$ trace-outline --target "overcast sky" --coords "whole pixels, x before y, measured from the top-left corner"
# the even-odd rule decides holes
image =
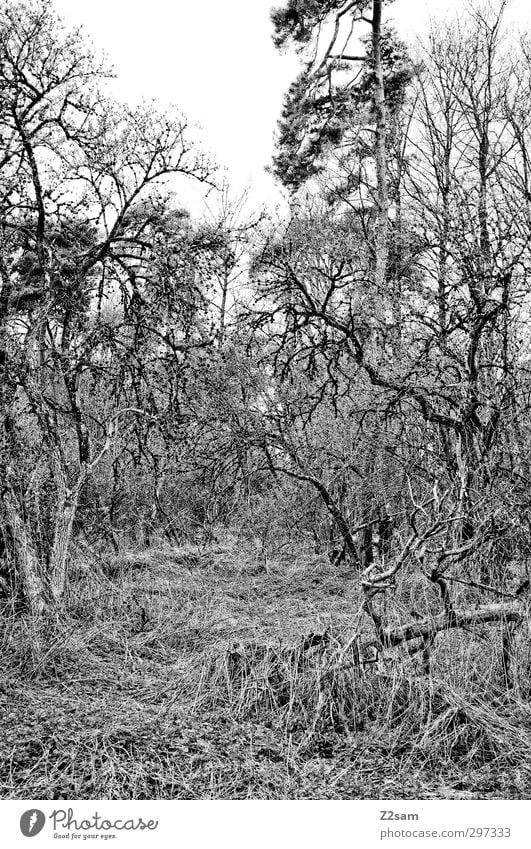
[[[281,0],[140,0],[55,0],[55,6],[69,24],[82,25],[96,47],[105,51],[118,76],[115,93],[129,102],[155,98],[162,105],[173,102],[203,128],[202,137],[219,162],[227,167],[231,183],[237,190],[251,183],[253,203],[278,200],[279,195],[272,179],[263,169],[271,160],[273,134],[281,108],[283,95],[299,66],[294,56],[280,56],[272,44],[269,14],[272,5],[283,5]],[[423,31],[429,16],[442,17],[445,11],[462,7],[460,0],[397,0],[387,12],[405,39]],[[525,25],[531,16],[528,0],[513,0],[509,19]]]

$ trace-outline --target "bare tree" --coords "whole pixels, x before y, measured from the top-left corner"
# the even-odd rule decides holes
[[[263,299],[261,328],[269,322],[269,350],[274,374],[298,388],[300,394],[277,385],[271,392],[268,410],[278,409],[267,439],[271,468],[318,487],[349,552],[364,551],[364,579],[368,595],[395,592],[399,574],[417,568],[439,590],[443,613],[434,631],[424,622],[428,643],[439,629],[472,620],[465,609],[453,617],[457,584],[472,586],[483,604],[490,594],[511,595],[522,618],[517,599],[522,576],[512,579],[504,565],[527,547],[515,516],[528,516],[524,469],[513,459],[514,423],[527,418],[526,354],[521,346],[527,314],[529,233],[526,182],[527,124],[518,105],[525,97],[527,73],[524,48],[519,57],[503,45],[503,3],[499,10],[474,11],[458,25],[434,33],[419,62],[418,75],[402,102],[404,113],[400,158],[400,240],[401,346],[390,335],[385,306],[376,311],[370,288],[374,257],[372,241],[356,205],[328,208],[315,199],[284,228],[271,235],[262,253],[258,285]],[[327,408],[331,428],[338,428],[338,411],[368,433],[372,421],[375,441],[402,471],[402,492],[384,502],[385,512],[338,511],[324,479],[314,472],[303,442]],[[369,504],[376,450],[365,465],[355,450],[341,455],[340,468],[357,467],[360,504]],[[381,544],[379,522],[391,513],[394,519],[394,545],[386,552]],[[486,605],[484,622],[512,615],[513,608]],[[396,237],[396,210],[388,206],[385,232]],[[369,605],[375,627],[383,635],[381,616]],[[399,641],[420,631],[405,625]],[[386,286],[395,272],[387,255]],[[362,541],[367,525],[371,528],[370,541]],[[388,187],[392,165],[386,160]]]
[[[90,426],[90,402],[82,398],[83,375],[102,368],[102,341],[109,333],[109,325],[97,320],[97,303],[118,298],[126,288],[134,299],[144,254],[152,249],[148,231],[156,207],[141,204],[166,179],[181,175],[204,181],[209,178],[210,166],[193,148],[185,120],[178,114],[159,115],[151,108],[128,109],[109,100],[101,87],[106,76],[78,33],[64,31],[48,0],[28,4],[6,3],[1,12],[0,70],[2,81],[0,112],[2,192],[0,197],[2,290],[1,301],[3,364],[7,390],[3,394],[4,444],[1,449],[4,478],[3,503],[28,606],[33,613],[41,613],[51,601],[58,604],[64,591],[70,541],[81,488],[108,449],[118,420],[131,413],[126,410],[111,410],[99,431]],[[35,445],[33,463],[42,463],[39,442],[50,466],[54,489],[53,531],[47,552],[39,553],[31,535],[31,523],[25,514],[37,467],[28,465],[21,430],[14,425],[15,414],[31,424]],[[15,457],[23,462],[27,477],[12,465]]]

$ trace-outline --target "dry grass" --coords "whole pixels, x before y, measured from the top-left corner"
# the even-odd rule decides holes
[[[368,624],[358,617],[359,599],[355,577],[314,556],[278,559],[265,565],[242,547],[228,544],[209,549],[190,547],[125,553],[111,559],[80,554],[75,563],[64,618],[41,631],[37,648],[33,625],[8,607],[2,612],[0,701],[5,719],[1,746],[0,795],[4,798],[468,798],[528,797],[531,784],[530,656],[525,628],[515,639],[512,687],[503,680],[500,654],[501,638],[494,625],[468,633],[453,632],[438,637],[429,677],[423,674],[418,660],[398,650],[378,659],[361,647]],[[435,601],[412,580],[402,586],[388,618],[398,618],[412,608],[429,610]]]

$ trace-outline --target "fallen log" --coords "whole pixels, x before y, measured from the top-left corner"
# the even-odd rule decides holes
[[[440,632],[454,628],[465,628],[476,625],[499,621],[517,623],[521,623],[524,618],[524,611],[520,603],[505,604],[501,603],[482,606],[472,610],[461,611],[456,610],[451,613],[443,613],[429,619],[427,618],[415,621],[403,626],[383,628],[380,636],[382,645],[389,648],[416,639],[431,640]]]

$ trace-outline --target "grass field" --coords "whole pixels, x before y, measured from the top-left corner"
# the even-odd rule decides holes
[[[355,633],[363,633],[356,576],[349,570],[332,568],[326,558],[310,555],[263,561],[230,540],[226,545],[128,552],[114,559],[79,553],[73,569],[66,614],[59,624],[48,623],[37,652],[31,624],[6,608],[3,612],[0,693],[3,728],[1,739],[0,793],[3,798],[51,799],[346,798],[529,798],[531,787],[531,680],[526,628],[515,639],[514,680],[508,689],[501,675],[498,626],[478,627],[473,635],[454,632],[439,636],[430,674],[424,675],[418,659],[399,654],[378,660],[360,657]],[[409,583],[407,603],[415,593],[414,583]]]

